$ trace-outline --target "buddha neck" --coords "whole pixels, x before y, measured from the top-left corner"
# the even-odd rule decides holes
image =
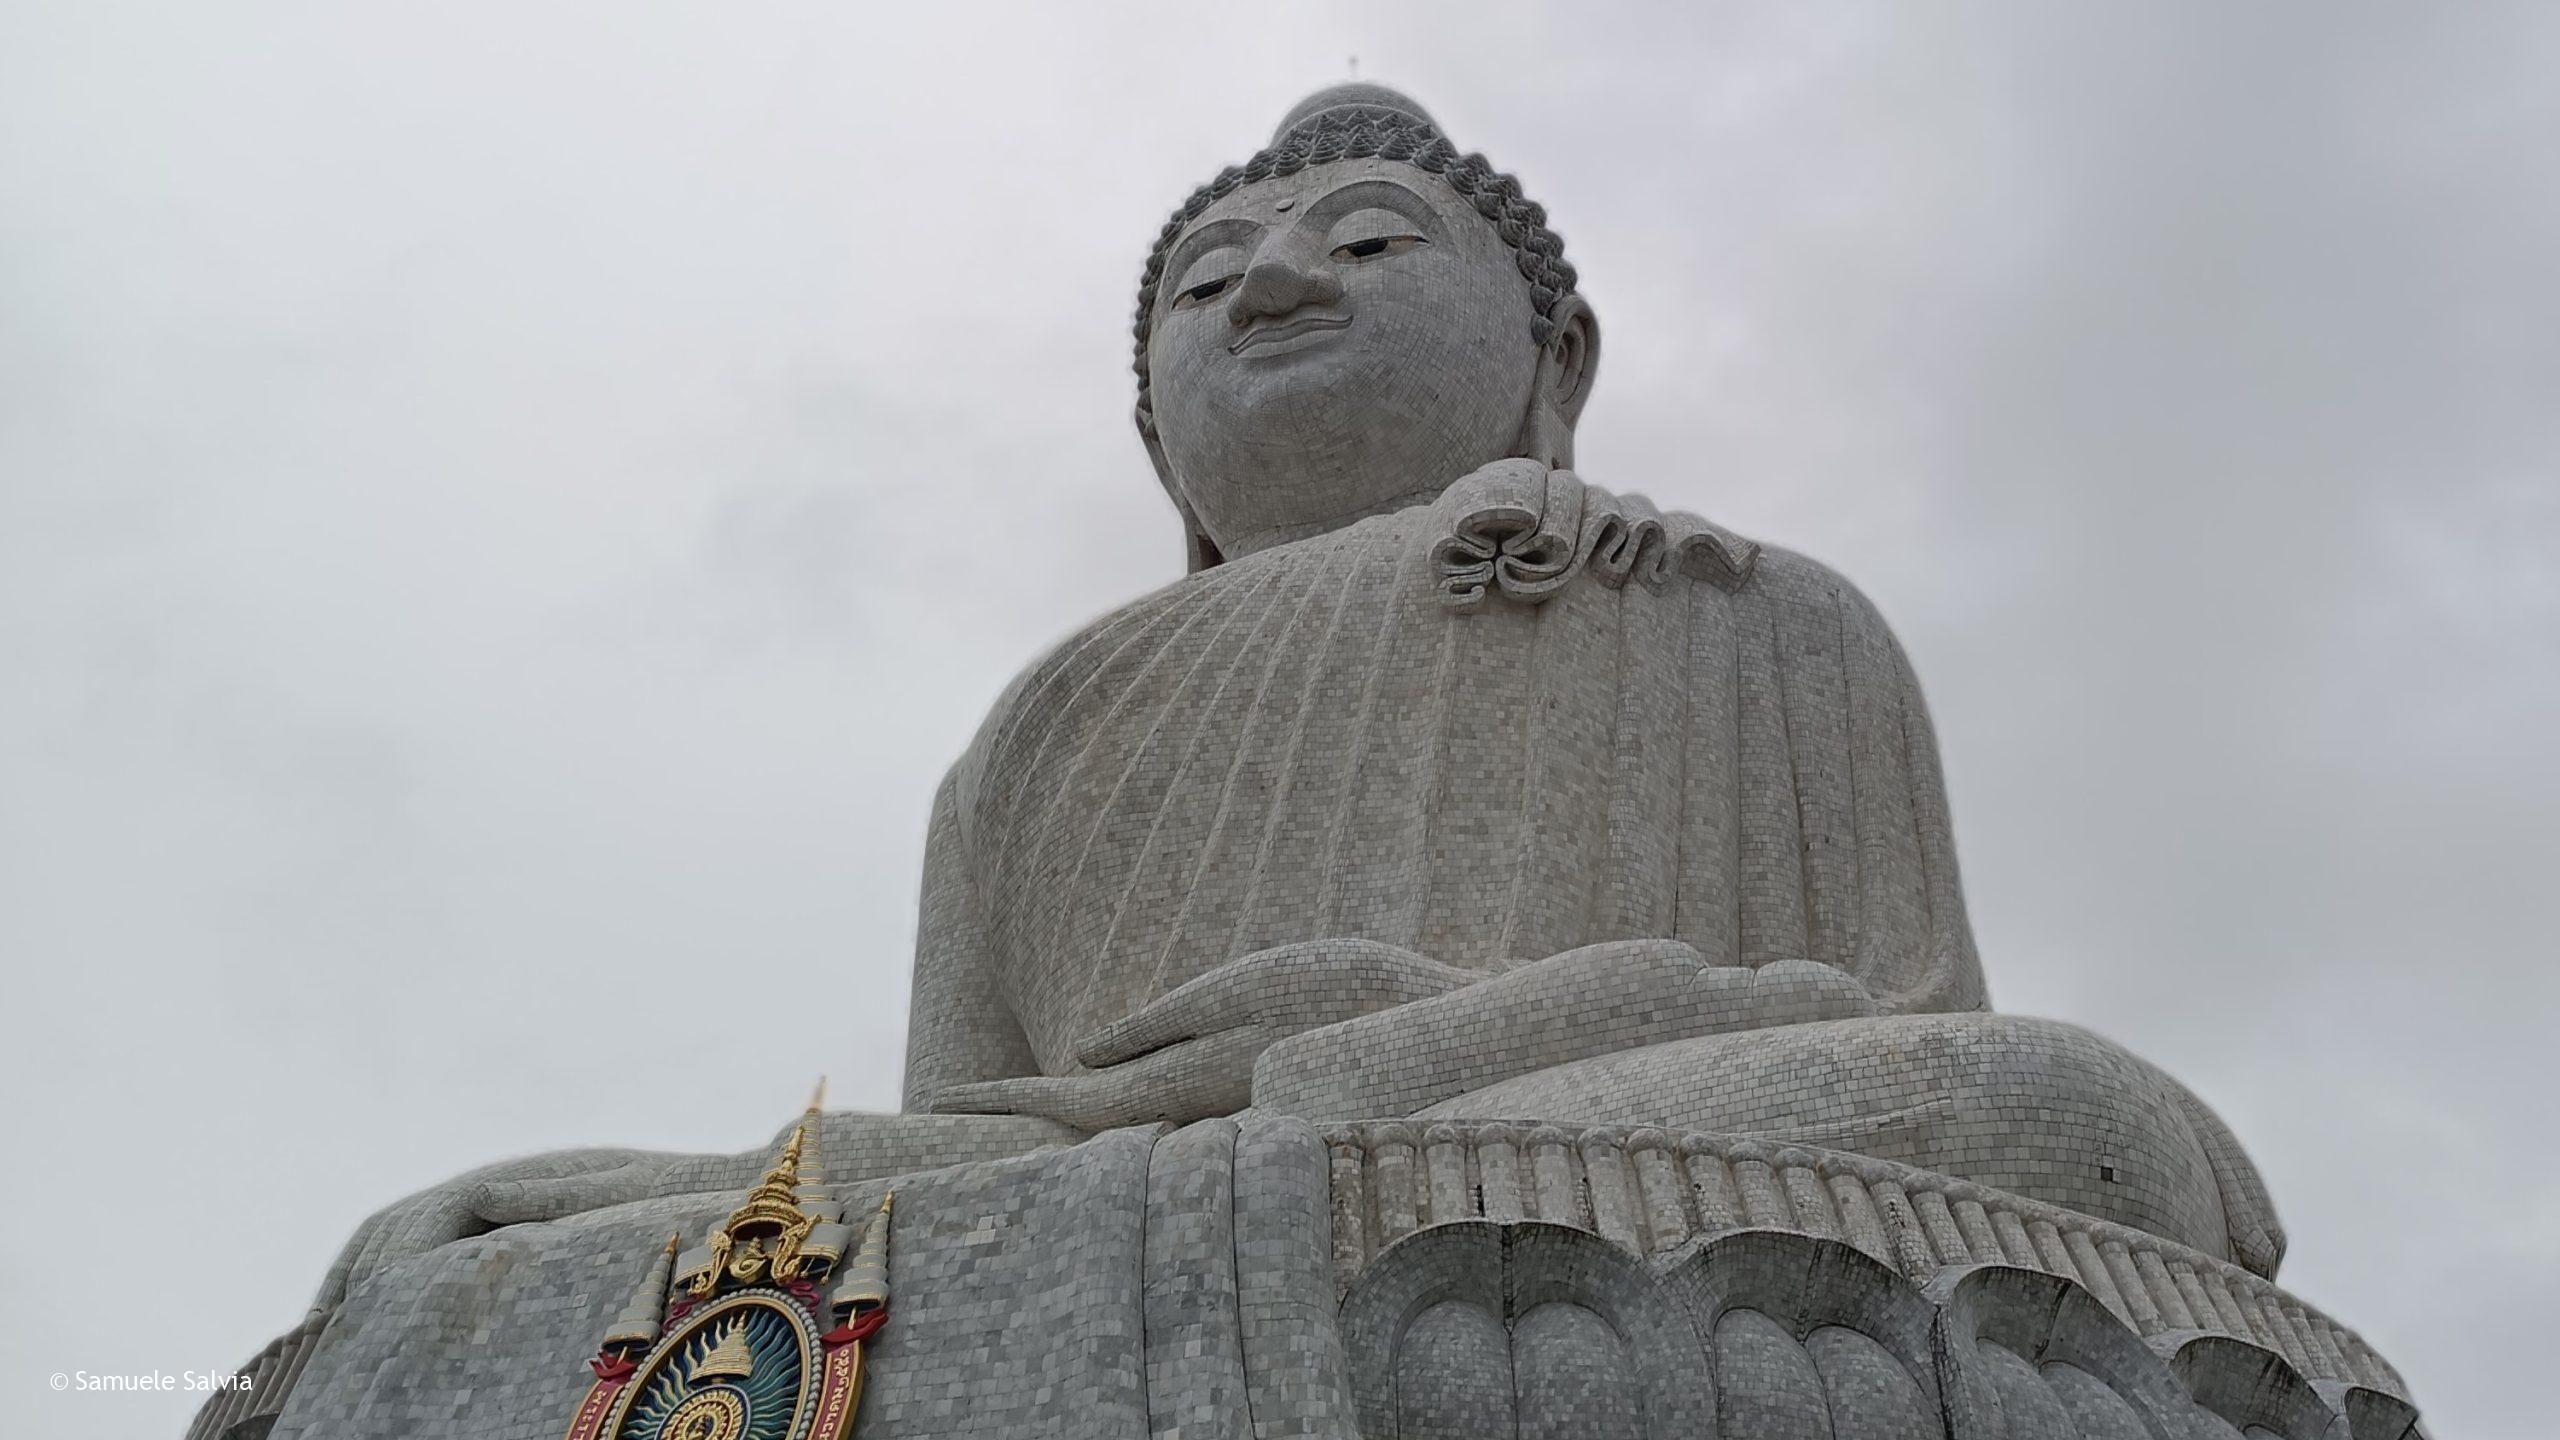
[[[1367,518],[1392,513],[1433,502],[1447,489],[1446,485],[1433,485],[1416,489],[1388,499],[1357,507],[1324,518],[1292,522],[1266,528],[1231,541],[1223,539],[1217,541],[1219,553],[1226,559],[1233,560],[1284,544],[1337,530]]]

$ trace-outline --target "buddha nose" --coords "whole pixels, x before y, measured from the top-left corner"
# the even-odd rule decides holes
[[[1231,321],[1240,328],[1259,318],[1284,316],[1306,305],[1328,303],[1339,299],[1343,293],[1341,283],[1327,272],[1303,270],[1283,260],[1269,259],[1256,262],[1247,269],[1228,307]]]

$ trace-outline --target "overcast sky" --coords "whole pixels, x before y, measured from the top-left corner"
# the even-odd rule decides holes
[[[1405,86],[1548,205],[1605,329],[1583,470],[1843,568],[1897,623],[1934,704],[1994,1003],[2094,1026],[2185,1078],[2229,1119],[2263,1166],[2294,1240],[2284,1279],[2395,1360],[2445,1440],[2545,1435],[2560,1223],[2553,1041],[2560,755],[2560,7],[2342,5],[1162,8],[564,4],[345,6],[5,1],[0,4],[0,951],[9,984],[0,1216],[0,1405],[50,1435],[172,1436],[193,1399],[50,1395],[45,1373],[228,1367],[298,1318],[341,1238],[376,1205],[489,1158],[588,1142],[736,1151],[768,1136],[824,1071],[839,1103],[894,1108],[929,792],[1007,678],[1066,629],[1179,573],[1177,529],[1129,426],[1128,311],[1146,244],[1188,188],[1251,152],[1297,96],[1348,71]]]

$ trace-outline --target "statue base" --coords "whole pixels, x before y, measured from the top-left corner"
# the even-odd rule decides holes
[[[1728,1136],[1484,1122],[1317,1124],[1252,1110],[1231,1119],[1109,1132],[1068,1148],[830,1189],[846,1214],[865,1214],[894,1188],[894,1313],[871,1339],[854,1436],[1369,1437],[1572,1433],[1591,1436],[2227,1437],[2246,1432],[2334,1440],[2410,1440],[2418,1425],[2400,1377],[2355,1335],[2264,1279],[2161,1238],[1903,1165]],[[728,1191],[652,1199],[555,1222],[510,1226],[393,1264],[260,1354],[246,1389],[221,1394],[198,1416],[189,1440],[385,1439],[558,1440],[592,1384],[596,1334],[673,1231],[698,1233],[738,1202]]]

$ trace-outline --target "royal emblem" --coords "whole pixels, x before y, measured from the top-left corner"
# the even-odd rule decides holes
[[[803,1187],[803,1171],[815,1175],[824,1084],[747,1200],[690,1249],[672,1235],[626,1306],[604,1333],[590,1367],[595,1377],[568,1430],[568,1440],[846,1440],[862,1390],[864,1345],[886,1322],[889,1298],[887,1255],[893,1195],[861,1226],[845,1219],[843,1205]]]

